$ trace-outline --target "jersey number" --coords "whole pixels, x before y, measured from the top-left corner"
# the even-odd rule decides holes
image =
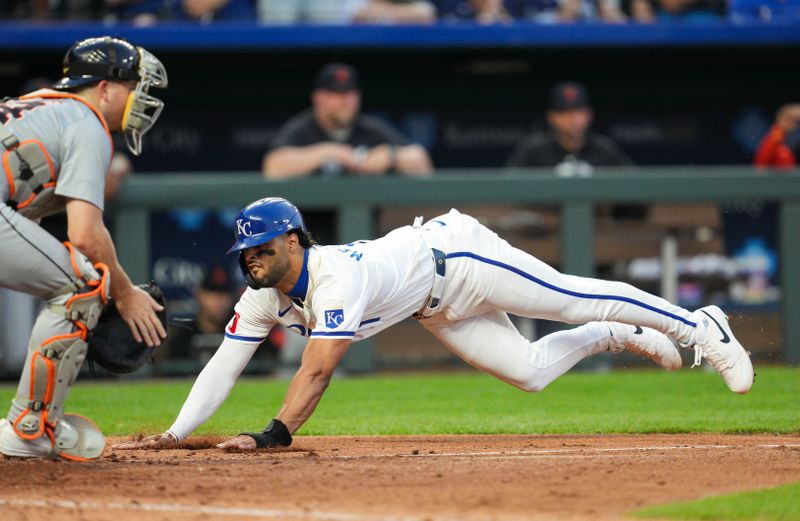
[[[25,112],[45,105],[45,103],[41,101],[32,101],[12,99],[0,104],[0,124],[4,124],[12,119],[21,119]]]

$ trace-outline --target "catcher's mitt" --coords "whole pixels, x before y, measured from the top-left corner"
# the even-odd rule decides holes
[[[143,342],[136,342],[133,337],[128,325],[121,317],[114,302],[110,299],[89,340],[89,346],[87,358],[109,371],[116,373],[129,373],[138,369],[152,359],[156,347],[149,347]],[[166,300],[161,289],[154,281],[137,286],[145,291],[159,304],[165,309],[156,314],[166,331],[167,324]]]

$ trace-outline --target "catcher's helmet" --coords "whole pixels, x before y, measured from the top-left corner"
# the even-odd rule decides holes
[[[307,231],[301,213],[293,204],[282,198],[272,197],[258,200],[240,210],[236,217],[235,241],[227,253],[239,252],[239,264],[246,282],[250,286],[257,289],[260,287],[250,275],[245,262],[243,250],[266,243],[274,238],[294,230]]]
[[[63,77],[54,84],[53,88],[59,90],[67,90],[90,85],[103,80],[122,81],[136,81],[136,86],[129,95],[119,130],[123,131],[128,148],[137,157],[142,151],[142,138],[155,123],[164,107],[164,102],[148,93],[150,88],[165,88],[168,84],[167,72],[162,63],[152,53],[121,38],[106,36],[86,39],[76,43],[68,50],[63,63]]]
[[[106,36],[84,39],[74,44],[67,52],[63,61],[63,77],[54,84],[53,88],[59,90],[65,90],[83,86],[103,80],[140,81],[139,68],[140,57],[137,47],[125,40],[120,38]]]

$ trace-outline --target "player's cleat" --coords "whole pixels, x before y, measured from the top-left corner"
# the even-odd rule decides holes
[[[754,372],[749,354],[735,338],[728,323],[728,318],[718,306],[708,306],[694,311],[694,318],[697,324],[694,345],[686,347],[695,349],[695,359],[692,367],[700,366],[703,356],[717,370],[729,388],[734,392],[742,394],[747,393],[753,384]]]
[[[625,351],[646,357],[650,359],[660,366],[668,370],[678,370],[682,364],[680,353],[670,339],[665,335],[653,329],[614,322],[605,322],[611,332],[609,350],[614,353]]]
[[[4,418],[0,423],[0,453],[6,456],[28,458],[32,457],[41,458],[50,458],[52,453],[52,446],[48,436],[43,436],[34,440],[25,440],[17,435],[8,421]]]
[[[44,435],[32,440],[26,440],[20,437],[6,419],[0,420],[0,453],[6,456],[24,458],[49,458],[56,459],[60,458],[77,461],[82,461],[99,458],[102,454],[105,446],[105,438],[91,421],[78,415],[66,414],[59,424],[54,446],[48,435]]]

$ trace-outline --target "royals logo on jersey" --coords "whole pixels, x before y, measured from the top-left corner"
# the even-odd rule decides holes
[[[344,322],[344,316],[343,309],[334,309],[332,310],[325,310],[324,314],[326,327],[330,329],[335,329]]]

